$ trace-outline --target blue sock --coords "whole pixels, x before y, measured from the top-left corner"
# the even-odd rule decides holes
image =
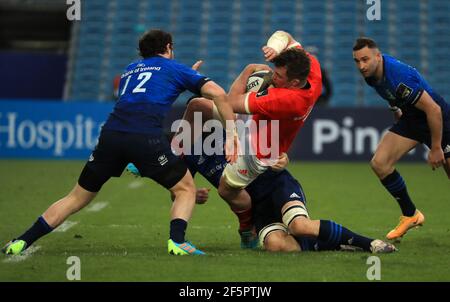
[[[381,182],[383,185],[397,201],[401,209],[403,215],[411,217],[415,214],[416,208],[409,196],[407,190],[406,185],[403,179],[399,173],[395,170],[391,174],[384,178]]]
[[[185,232],[187,227],[187,223],[185,220],[181,219],[175,219],[170,222],[170,239],[177,243],[181,243],[185,242]]]
[[[31,246],[35,241],[47,234],[51,232],[53,229],[52,227],[48,225],[48,224],[42,216],[40,216],[34,224],[23,234],[16,239],[20,240],[24,240],[27,244],[27,247]]]
[[[320,220],[320,225],[319,234],[317,238],[319,245],[319,250],[335,250],[340,249],[340,245],[350,245],[355,246],[361,248],[366,251],[370,251],[370,244],[373,240],[373,239],[362,236],[351,231],[341,225],[329,220]]]

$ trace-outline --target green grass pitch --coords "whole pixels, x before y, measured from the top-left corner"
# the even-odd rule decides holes
[[[121,178],[111,179],[92,203],[107,202],[106,207],[97,212],[83,210],[68,219],[78,223],[65,232],[52,233],[34,244],[41,248],[22,261],[12,261],[0,254],[0,281],[67,281],[66,272],[70,265],[65,262],[70,255],[81,258],[81,281],[367,281],[366,272],[370,266],[366,262],[370,254],[345,252],[272,253],[240,249],[236,218],[215,191],[211,191],[211,197],[207,204],[197,206],[187,232],[187,238],[207,253],[207,257],[175,257],[167,254],[167,247],[170,201],[168,193],[148,179],[136,179],[124,173]],[[398,222],[399,207],[383,188],[366,163],[297,163],[290,164],[289,170],[302,184],[306,193],[311,217],[317,219],[331,219],[355,231],[372,237],[381,238]],[[410,194],[418,207],[427,216],[424,227],[409,232],[398,246],[400,252],[381,256],[381,281],[450,281],[450,210],[449,183],[442,169],[434,172],[424,163],[416,164],[400,164],[398,168],[407,183]],[[2,245],[14,236],[20,235],[51,203],[65,195],[75,183],[84,163],[79,161],[3,161],[0,165],[0,241]],[[198,176],[197,185],[211,187]]]

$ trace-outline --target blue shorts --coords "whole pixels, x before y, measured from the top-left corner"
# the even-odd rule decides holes
[[[141,175],[152,179],[161,185],[168,189],[172,187],[180,181],[185,175],[187,171],[187,167],[183,161],[173,154],[169,143],[164,134],[154,135],[107,130],[103,130],[99,138],[99,142],[92,153],[81,174],[78,181],[79,185],[91,192],[98,192],[104,183],[111,177],[119,177],[122,173],[128,163],[133,163],[138,169]]]
[[[388,130],[399,135],[419,142],[426,145],[431,149],[431,134],[426,120],[409,118],[408,117],[404,118],[403,117]],[[450,121],[448,117],[444,122],[443,128],[442,143],[442,149],[444,150],[444,154],[445,158],[450,158]]]
[[[282,222],[281,208],[288,202],[293,201],[302,201],[306,206],[306,198],[300,183],[286,170],[278,173],[268,171],[261,175],[246,188],[252,199],[254,223],[256,230],[258,234],[261,229],[270,224],[276,222]]]

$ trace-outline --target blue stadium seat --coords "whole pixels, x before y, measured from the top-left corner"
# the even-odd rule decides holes
[[[354,65],[351,52],[355,38],[364,35],[374,38],[384,52],[391,54],[420,70],[426,78],[445,98],[450,99],[450,38],[450,1],[429,0],[424,4],[418,1],[398,0],[381,4],[381,21],[370,21],[365,18],[366,3],[352,0],[324,1],[295,0],[273,1],[262,4],[259,0],[233,1],[173,0],[169,1],[157,0],[148,1],[136,0],[121,1],[117,0],[82,1],[83,22],[79,23],[74,52],[70,98],[94,99],[111,94],[113,76],[121,73],[128,63],[137,58],[137,39],[144,29],[157,27],[170,32],[174,35],[176,60],[188,65],[200,58],[206,61],[201,71],[228,88],[234,78],[247,63],[264,61],[260,48],[274,30],[282,29],[290,32],[305,46],[313,45],[317,47],[322,66],[326,65],[334,85],[335,91],[330,106],[382,106],[386,104],[362,80]]]

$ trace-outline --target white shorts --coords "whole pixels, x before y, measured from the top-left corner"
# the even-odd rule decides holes
[[[261,174],[265,172],[268,168],[268,166],[264,164],[254,155],[239,155],[237,161],[233,164],[228,164],[225,168],[223,173],[226,182],[230,187],[242,189],[246,187]]]

